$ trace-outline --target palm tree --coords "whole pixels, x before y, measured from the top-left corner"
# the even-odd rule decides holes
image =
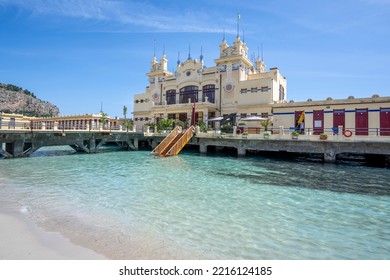
[[[101,112],[99,122],[102,126],[103,128],[108,122],[108,114],[107,114],[103,112]]]
[[[127,112],[127,108],[125,104],[123,107],[123,110],[124,120],[126,120]]]
[[[270,126],[271,120],[269,119],[265,119],[267,120],[263,120],[262,119],[261,124],[264,128],[266,132],[268,129],[269,124]]]

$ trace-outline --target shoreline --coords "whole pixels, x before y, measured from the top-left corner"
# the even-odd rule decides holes
[[[8,211],[0,208],[0,222],[2,229],[0,232],[0,260],[103,260],[108,258],[82,246],[76,245],[59,233],[47,231],[41,228],[22,214],[15,211]]]

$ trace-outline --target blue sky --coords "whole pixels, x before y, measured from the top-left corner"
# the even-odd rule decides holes
[[[225,29],[228,45],[235,41],[237,13],[241,14],[240,31],[242,38],[242,30],[251,55],[257,57],[259,46],[263,45],[263,56],[267,67],[278,67],[283,75],[287,77],[287,96],[289,100],[304,101],[308,99],[319,100],[327,98],[369,97],[375,94],[390,97],[390,0],[361,0],[325,1],[313,0],[291,1],[285,0],[249,1],[201,0],[196,1],[68,0],[0,0],[0,82],[14,84],[34,92],[38,97],[58,105],[62,115],[92,113],[98,113],[102,102],[104,111],[113,117],[122,115],[123,104],[133,111],[133,94],[144,92],[148,84],[146,75],[153,55],[153,45],[155,40],[158,60],[165,46],[169,69],[174,71],[179,51],[181,60],[187,59],[190,44],[192,58],[199,57],[202,46],[206,66],[213,66]]]

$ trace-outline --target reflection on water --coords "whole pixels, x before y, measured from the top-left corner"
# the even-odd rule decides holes
[[[203,156],[192,153],[184,153],[177,157],[157,158],[146,152],[122,152],[94,154],[74,154],[52,157],[42,156],[46,153],[43,149],[40,156],[22,159],[0,161],[0,205],[17,205],[39,223],[53,230],[60,231],[74,241],[93,248],[113,258],[169,258],[234,259],[388,259],[390,250],[390,227],[387,220],[390,215],[390,177],[388,169],[346,165],[288,161],[258,157],[237,158],[233,157]],[[56,154],[52,149],[47,154]]]

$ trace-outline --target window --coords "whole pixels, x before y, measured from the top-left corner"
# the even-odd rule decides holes
[[[142,99],[141,98],[140,103],[143,103],[145,101]]]
[[[141,117],[140,120],[141,121],[145,120]]]
[[[251,93],[257,92],[257,88],[251,88]]]
[[[150,119],[147,117],[146,116],[145,121],[148,121]]]
[[[181,89],[180,88],[180,93],[179,102],[181,103],[198,102],[198,87],[196,86],[187,86]]]
[[[247,93],[247,89],[241,89],[240,92],[242,94],[246,94]]]
[[[240,117],[242,118],[246,118],[247,117],[247,113],[241,113]]]
[[[268,92],[270,88],[268,86],[266,87],[261,87],[261,91],[264,92]]]
[[[176,104],[176,90],[169,90],[167,91],[166,92],[166,100],[168,105],[172,104]]]
[[[281,101],[285,100],[285,93],[284,88],[281,84],[279,87],[279,101]]]
[[[264,113],[261,113],[261,117],[264,118],[268,118],[268,112]]]
[[[168,114],[168,119],[172,119],[175,120],[176,118],[176,114]]]
[[[135,103],[139,103],[139,100],[135,100]]]
[[[203,100],[201,101],[205,102],[207,96],[207,98],[208,102],[213,103],[215,103],[215,85],[211,84],[209,85],[207,85],[203,86]]]
[[[138,121],[138,118],[133,119],[136,121]]]
[[[257,116],[257,113],[251,113],[251,116]]]

